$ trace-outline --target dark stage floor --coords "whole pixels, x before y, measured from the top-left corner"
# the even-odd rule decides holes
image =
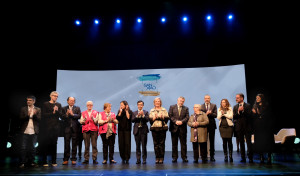
[[[225,163],[224,161],[223,152],[216,152],[216,157],[215,155],[216,162],[210,162],[203,164],[200,162],[197,164],[193,163],[193,156],[192,152],[188,152],[188,156],[189,162],[184,164],[180,158],[179,158],[177,163],[172,163],[171,158],[171,152],[166,152],[165,160],[164,164],[155,164],[155,156],[153,152],[149,152],[148,155],[147,164],[143,165],[144,164],[137,165],[136,163],[135,153],[132,154],[129,164],[121,164],[119,153],[115,153],[115,160],[119,163],[115,164],[110,164],[102,165],[102,153],[98,154],[99,165],[93,165],[91,159],[89,165],[82,165],[80,161],[75,165],[62,165],[63,154],[58,154],[58,160],[57,158],[58,166],[56,167],[43,167],[19,169],[17,165],[19,159],[15,159],[7,157],[4,161],[1,161],[0,171],[0,175],[97,175],[101,176],[110,175],[166,175],[164,176],[171,175],[300,175],[300,159],[298,154],[291,154],[284,157],[283,155],[273,154],[273,165],[264,164],[260,164],[256,155],[253,164],[245,163],[240,163],[240,158],[239,153],[235,152],[233,153],[234,163]]]

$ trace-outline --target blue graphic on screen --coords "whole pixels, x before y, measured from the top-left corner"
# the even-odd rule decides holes
[[[150,74],[146,75],[143,75],[137,78],[141,81],[142,81],[142,86],[143,84],[144,88],[142,91],[139,91],[140,94],[146,96],[156,96],[160,95],[160,92],[158,90],[156,85],[158,81],[161,77],[160,74]]]
[[[209,67],[197,68],[183,68],[161,69],[125,70],[95,71],[61,70],[57,70],[57,90],[59,94],[58,102],[65,106],[67,105],[67,97],[72,96],[76,98],[76,105],[80,107],[82,112],[86,110],[86,101],[93,101],[95,110],[102,112],[104,103],[108,102],[112,104],[112,112],[117,113],[120,107],[120,102],[126,100],[129,104],[131,111],[137,111],[137,101],[140,100],[144,101],[144,110],[150,111],[154,106],[153,101],[155,97],[160,97],[162,101],[162,106],[168,110],[170,106],[176,104],[178,97],[182,96],[186,98],[184,105],[188,107],[191,116],[193,113],[193,108],[194,104],[204,104],[204,95],[209,94],[211,97],[211,103],[215,103],[219,109],[220,101],[224,98],[228,99],[232,107],[236,104],[234,96],[238,93],[244,93],[246,103],[247,101],[245,73],[244,65],[234,65],[232,66]],[[218,124],[215,136],[215,149],[222,152],[222,140],[220,136]],[[165,151],[172,151],[171,133],[168,130],[165,145]],[[150,131],[148,136],[147,151],[154,151],[152,135]],[[63,153],[64,147],[63,137],[60,137],[58,143],[58,153]],[[192,144],[190,141],[190,127],[188,127],[187,142],[187,147],[188,151],[192,151]],[[135,141],[132,133],[131,142],[131,151],[135,153]],[[97,146],[100,153],[102,150],[102,143],[101,138],[98,138]],[[119,151],[117,135],[115,146],[115,152]],[[216,118],[216,124],[220,123]],[[84,142],[82,149],[84,152]],[[180,143],[178,148],[180,151]],[[235,140],[232,141],[235,145]]]

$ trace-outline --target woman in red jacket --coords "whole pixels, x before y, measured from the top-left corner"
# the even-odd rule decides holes
[[[92,101],[88,101],[87,104],[87,110],[83,112],[82,113],[81,117],[80,122],[82,125],[82,131],[85,145],[85,149],[84,156],[85,159],[82,164],[88,164],[89,162],[89,155],[90,141],[92,144],[92,152],[93,164],[98,164],[97,159],[98,150],[97,149],[98,127],[98,112],[94,110],[93,109],[93,103]]]
[[[118,124],[118,119],[117,121],[115,113],[111,112],[111,104],[109,103],[105,103],[104,106],[104,111],[99,113],[99,122],[98,120],[99,126],[99,133],[100,133],[103,144],[103,162],[101,163],[105,164],[107,163],[108,155],[108,146],[109,148],[109,157],[110,163],[115,164],[116,162],[113,158],[114,152],[114,148],[116,132],[116,124]]]

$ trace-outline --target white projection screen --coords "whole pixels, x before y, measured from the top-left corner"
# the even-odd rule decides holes
[[[67,97],[72,96],[76,98],[76,105],[80,107],[82,112],[86,110],[86,102],[90,100],[94,102],[94,110],[103,111],[103,105],[107,102],[112,104],[112,112],[117,113],[121,100],[127,100],[132,111],[137,110],[137,101],[142,100],[145,104],[144,109],[148,111],[153,107],[153,101],[155,97],[160,97],[162,101],[162,106],[168,110],[170,106],[176,104],[179,96],[185,97],[185,101],[184,105],[189,108],[189,113],[193,115],[193,104],[204,104],[204,96],[207,94],[211,96],[211,103],[215,103],[219,109],[221,99],[225,98],[229,100],[231,106],[235,106],[235,95],[238,93],[243,93],[247,102],[245,73],[244,64],[238,65],[212,67],[190,68],[154,69],[128,70],[115,70],[103,71],[95,70],[91,71],[67,70],[57,70],[57,90],[59,94],[58,102],[65,106],[67,105]],[[220,122],[216,119],[217,127],[215,137],[215,147],[216,151],[222,151],[222,140],[220,136],[218,124]],[[168,130],[166,141],[166,151],[172,151],[171,135]],[[152,135],[150,131],[148,138],[147,151],[154,151]],[[64,153],[64,139],[60,137],[58,143],[57,153]],[[190,141],[190,129],[188,126],[187,143],[187,147],[188,151],[192,151],[192,144]],[[135,141],[132,133],[131,142],[131,151],[135,153]],[[97,143],[98,151],[102,153],[102,142],[99,136]],[[115,151],[119,152],[118,141],[118,136],[116,136]],[[233,138],[234,148],[236,148],[235,138]],[[83,147],[82,151],[84,151],[84,142]]]

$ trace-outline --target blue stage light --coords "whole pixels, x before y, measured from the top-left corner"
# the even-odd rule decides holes
[[[161,20],[162,23],[165,23],[166,22],[166,18],[164,17],[162,17]]]
[[[210,21],[212,19],[211,15],[207,15],[206,18],[206,20]]]
[[[137,18],[137,22],[140,23],[142,22],[142,19],[141,18]]]
[[[81,23],[79,20],[76,20],[75,23],[78,27]]]
[[[116,21],[116,23],[120,24],[121,23],[121,19],[117,18]]]
[[[98,25],[100,22],[98,19],[95,19],[94,22],[94,24]]]
[[[184,16],[182,19],[183,22],[187,22],[188,21],[188,17]]]
[[[233,19],[233,15],[231,14],[228,15],[228,20],[232,20]]]

